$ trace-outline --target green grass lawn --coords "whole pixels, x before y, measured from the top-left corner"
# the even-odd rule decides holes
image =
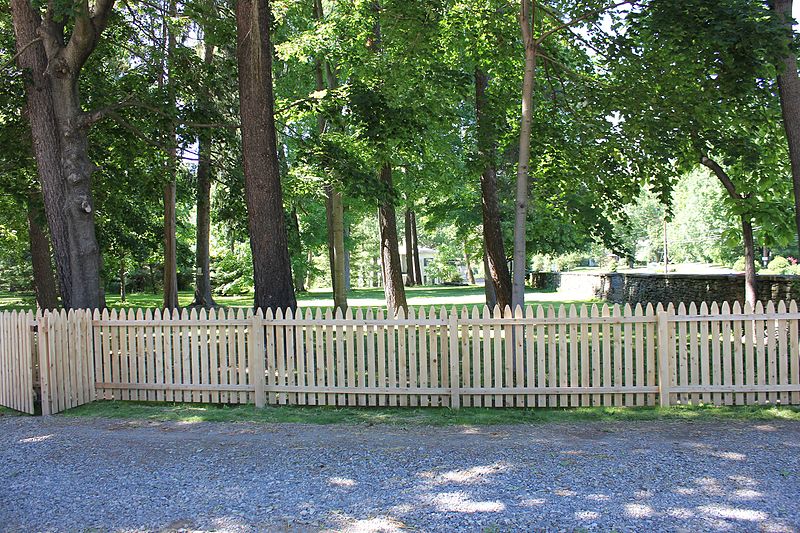
[[[800,407],[755,406],[731,407],[700,406],[646,407],[636,408],[608,407],[549,409],[517,409],[463,408],[457,411],[446,408],[357,408],[274,406],[257,409],[251,405],[230,406],[201,404],[105,401],[100,401],[69,410],[57,416],[91,418],[114,418],[157,421],[206,422],[306,423],[313,424],[373,424],[438,426],[555,423],[646,421],[668,421],[783,420],[800,422]]]
[[[465,306],[484,305],[484,291],[482,286],[421,286],[405,288],[409,305],[416,307]],[[161,304],[162,294],[140,293],[128,294],[126,302],[121,302],[117,294],[107,294],[107,304],[112,308],[158,308]],[[529,289],[526,293],[526,303],[533,305],[552,305],[589,303],[588,301],[571,299],[568,294],[556,292]],[[385,307],[383,288],[372,289],[352,289],[349,296],[349,302],[352,307]],[[35,309],[35,296],[31,293],[16,293],[0,292],[0,310]],[[333,307],[333,296],[329,289],[316,289],[297,295],[299,307]],[[226,307],[252,307],[252,294],[243,296],[215,296],[217,303]],[[179,296],[180,305],[186,306],[192,303],[193,291],[182,291]]]

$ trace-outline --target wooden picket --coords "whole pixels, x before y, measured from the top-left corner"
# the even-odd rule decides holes
[[[43,414],[55,413],[99,399],[191,402],[350,406],[555,407],[667,405],[678,403],[730,405],[769,404],[800,404],[800,316],[796,302],[750,306],[692,303],[673,306],[569,306],[517,309],[412,309],[392,317],[380,310],[246,312],[242,310],[114,311],[0,312],[0,405],[33,413],[35,387],[40,387]]]

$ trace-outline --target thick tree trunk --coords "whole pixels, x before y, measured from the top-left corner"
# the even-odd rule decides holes
[[[467,281],[469,285],[475,285],[476,283],[474,275],[472,271],[472,266],[470,261],[470,257],[467,250],[466,243],[464,246],[464,257],[466,269],[466,275]]]
[[[486,282],[493,286],[494,301],[503,308],[511,305],[512,284],[505,251],[500,218],[495,161],[494,162],[496,141],[493,128],[489,122],[486,107],[487,103],[486,90],[489,79],[483,71],[476,69],[475,73],[476,95],[476,110],[478,134],[478,151],[483,167],[481,178],[483,235],[486,261]]]
[[[498,303],[494,284],[489,276],[488,253],[484,252],[484,270],[485,274],[484,278],[484,289],[486,304],[492,310]]]
[[[237,31],[237,51],[243,160],[250,241],[254,265],[255,307],[264,309],[297,308],[293,285],[277,153],[272,76],[272,51],[270,41],[270,9],[268,0],[238,0],[236,7]]]
[[[350,252],[348,244],[350,237],[350,231],[349,224],[345,223],[344,226],[344,252],[345,274],[345,288],[348,293],[351,289],[351,263]]]
[[[27,210],[28,230],[34,282],[34,287],[36,295],[37,306],[42,310],[55,309],[58,305],[58,298],[54,274],[51,261],[50,242],[43,227],[44,217],[40,204],[41,198],[31,198],[28,202]]]
[[[413,239],[412,233],[413,227],[412,218],[413,220],[412,211],[406,208],[405,213],[404,242],[405,246],[405,269],[406,275],[405,282],[406,286],[415,286],[414,266]]]
[[[532,38],[529,17],[531,7],[530,0],[521,0],[520,22],[525,46],[525,65],[523,78],[522,99],[522,113],[520,129],[519,150],[519,157],[516,182],[513,264],[512,307],[524,306],[525,286],[527,272],[526,227],[528,208],[528,187],[533,110],[533,88],[537,56],[535,43]]]
[[[344,213],[341,193],[333,188],[332,195],[332,220],[333,242],[333,263],[334,269],[332,273],[332,277],[334,281],[334,307],[344,311],[347,307],[347,285],[345,275],[344,230]]]
[[[416,212],[412,211],[411,215],[412,231],[413,255],[413,263],[415,283],[417,285],[422,285],[423,283],[421,264],[419,254],[418,234],[416,220]]]
[[[26,0],[12,0],[11,7],[20,67],[30,73],[26,78],[27,112],[31,125],[34,148],[47,217],[55,251],[63,305],[68,308],[99,308],[103,301],[100,283],[100,254],[95,232],[91,179],[95,166],[89,161],[87,132],[78,91],[80,69],[96,45],[113,1],[96,7],[94,17],[77,15],[70,39],[66,45],[57,33],[54,21],[43,24],[38,14]],[[30,44],[40,37],[42,42]]]
[[[800,79],[798,75],[796,54],[792,50],[783,61],[783,70],[777,77],[783,120],[786,134],[791,165],[795,211],[795,224],[798,237],[798,247],[800,247]],[[792,0],[773,0],[772,7],[782,17],[789,39],[793,38],[794,34],[792,27]]]
[[[206,134],[200,137],[198,141],[198,156],[196,200],[196,246],[195,269],[195,292],[192,306],[209,309],[217,306],[213,298],[210,274],[210,240],[211,218],[211,156],[213,141],[210,131]],[[204,62],[208,67],[213,61],[214,47],[206,43],[205,48]]]
[[[742,215],[741,218],[745,263],[745,298],[747,303],[754,307],[757,300],[757,281],[755,263],[755,247],[753,233],[752,223],[746,215]]]
[[[407,305],[402,276],[402,272],[396,223],[395,207],[390,197],[381,203],[379,210],[379,220],[381,247],[381,255],[384,289],[388,309],[391,313],[395,313],[401,308],[406,309]],[[393,187],[392,180],[392,170],[389,163],[384,163],[380,172],[380,178],[388,191],[392,191]]]

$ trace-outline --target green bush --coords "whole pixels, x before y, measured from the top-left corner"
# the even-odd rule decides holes
[[[742,272],[745,270],[745,257],[739,257],[731,266],[730,268],[737,271]],[[756,272],[757,271],[761,270],[761,264],[756,260],[755,265]]]
[[[767,265],[768,270],[776,274],[792,274],[792,266],[789,261],[785,257],[779,256],[775,256]]]

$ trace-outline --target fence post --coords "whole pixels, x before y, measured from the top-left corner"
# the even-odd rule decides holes
[[[458,317],[457,311],[453,308],[450,313],[448,324],[449,346],[450,383],[451,391],[451,396],[450,407],[453,409],[460,409],[460,375],[459,352]]]
[[[265,404],[265,358],[263,329],[264,325],[262,312],[260,309],[250,317],[250,352],[249,363],[250,379],[254,386],[255,404],[256,408],[263,408]]]
[[[661,407],[668,407],[670,404],[670,387],[671,383],[670,366],[670,343],[668,311],[660,311],[657,313],[658,343],[659,381],[659,398]]]
[[[39,311],[37,318],[37,352],[39,369],[40,385],[40,395],[42,415],[47,416],[51,414],[50,395],[50,364],[49,349],[47,312]]]

